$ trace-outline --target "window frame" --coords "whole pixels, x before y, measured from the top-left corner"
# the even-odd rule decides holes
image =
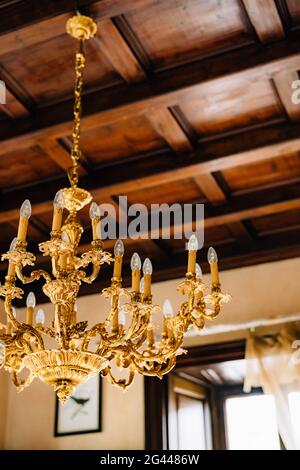
[[[206,387],[185,378],[183,378],[174,374],[171,374],[168,381],[168,398],[169,402],[168,411],[168,430],[169,450],[178,450],[179,444],[178,419],[179,401],[179,397],[183,396],[201,401],[203,405],[205,436],[205,445],[208,451],[212,449],[212,428],[211,417],[210,398],[209,391]]]

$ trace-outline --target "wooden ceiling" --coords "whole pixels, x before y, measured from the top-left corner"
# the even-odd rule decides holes
[[[81,185],[91,191],[97,202],[116,202],[117,195],[128,195],[129,202],[150,203],[205,203],[205,247],[213,244],[219,250],[221,270],[300,255],[300,107],[291,103],[291,83],[298,78],[300,67],[300,3],[296,0],[137,0],[62,1],[6,0],[0,2],[0,77],[7,85],[7,105],[0,105],[0,246],[3,253],[16,233],[19,205],[29,197],[34,207],[29,232],[29,248],[37,254],[37,243],[48,238],[52,216],[52,201],[56,191],[68,183],[64,172],[70,165],[70,136],[72,124],[73,64],[76,44],[65,32],[65,22],[78,8],[82,13],[91,15],[98,23],[97,37],[86,45],[87,60],[82,128],[83,167]],[[151,257],[155,268],[154,281],[183,276],[185,268],[184,240],[131,240],[126,243],[125,280],[128,280],[130,255],[135,251]],[[98,291],[104,282],[100,281],[85,288],[84,293]],[[109,279],[111,270],[102,272],[102,279]],[[87,244],[92,234],[88,231],[82,243]],[[205,271],[205,248],[200,256]],[[82,217],[87,227],[89,222],[86,211]],[[115,242],[106,242],[105,247],[110,250]],[[38,263],[46,263],[39,255]]]
[[[194,366],[186,367],[183,373],[179,373],[183,377],[192,379],[196,379],[196,381],[214,386],[242,385],[244,381],[246,369],[246,360],[244,359],[222,362],[205,366]]]

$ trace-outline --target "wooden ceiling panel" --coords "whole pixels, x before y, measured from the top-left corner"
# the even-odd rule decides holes
[[[165,141],[158,135],[149,122],[144,116],[137,116],[130,119],[125,119],[106,126],[93,129],[82,133],[82,148],[83,152],[92,163],[96,165],[100,165],[112,160],[116,160],[126,158],[134,155],[141,154],[166,147]]]
[[[299,0],[286,0],[286,4],[294,26],[298,26],[300,23],[300,5]]]
[[[275,233],[282,232],[287,232],[293,229],[300,228],[300,209],[298,209],[279,213],[267,216],[254,219],[250,220],[252,225],[256,231],[258,236],[267,236]]]
[[[195,59],[196,57],[203,56],[229,48],[234,48],[238,44],[247,43],[253,39],[240,4],[238,0],[207,0],[203,1],[195,0],[165,0],[161,2],[155,2],[147,7],[136,10],[127,14],[126,18],[153,62],[156,68],[160,69]]]
[[[187,179],[183,180],[175,181],[171,184],[158,185],[148,189],[149,190],[140,189],[128,193],[128,201],[130,204],[139,203],[144,204],[148,207],[152,204],[164,204],[183,203],[196,202],[200,203],[205,201],[205,197],[201,192],[197,184],[191,179]]]
[[[38,146],[34,146],[25,150],[23,149],[17,150],[8,154],[0,156],[0,188],[8,188],[30,183],[42,178],[45,179],[61,174],[61,169],[51,160],[46,156]]]
[[[34,45],[20,49],[13,53],[9,53],[1,57],[0,61],[11,75],[20,83],[40,106],[59,101],[73,95],[74,81],[75,77],[74,66],[74,55],[77,45],[66,33],[43,42],[34,47]],[[85,89],[92,88],[100,88],[107,85],[121,81],[121,79],[114,70],[100,50],[98,46],[93,41],[86,44],[87,64],[85,72]]]
[[[11,242],[16,235],[16,232],[14,223],[8,222],[10,223],[5,222],[7,223],[1,223],[0,226],[0,245],[1,253],[3,253],[8,250]]]
[[[184,368],[184,373],[204,382],[211,384],[215,386],[234,385],[243,384],[246,370],[246,360],[235,360],[233,361],[222,362],[215,364],[211,364],[208,366],[192,366]]]
[[[235,242],[235,240],[227,226],[223,225],[213,227],[205,228],[204,239],[204,249],[212,245],[216,247],[217,246],[229,243]],[[185,245],[187,241],[184,237],[183,239],[174,239],[168,240],[168,244],[169,244],[171,248],[173,253],[179,253],[185,250]],[[204,255],[200,249],[200,256]],[[204,257],[206,260],[206,250]]]
[[[0,108],[2,109],[2,112],[8,116],[13,119],[24,117],[28,115],[29,113],[25,106],[7,89],[6,92],[6,103],[4,104],[0,104]]]
[[[37,221],[40,225],[44,227],[44,230],[47,230],[49,234],[50,234],[52,223],[53,215],[53,211],[45,211],[36,215],[34,209],[33,212],[33,216]],[[53,199],[54,197],[56,195],[53,195]]]
[[[267,185],[275,184],[286,181],[300,178],[300,152],[294,152],[296,153],[279,158],[267,160],[259,163],[240,166],[223,171],[222,174],[227,184],[233,192],[241,192]]]
[[[40,222],[34,214],[32,214],[28,228],[28,239],[29,245],[28,250],[35,253],[39,253],[38,244],[43,241],[46,241],[49,237],[50,232],[47,233],[46,228],[43,223]],[[17,236],[19,222],[18,218],[11,221],[9,224],[12,229],[11,231],[12,239]]]
[[[223,87],[218,84],[210,84],[200,92],[196,93],[191,98],[180,103],[180,108],[190,123],[200,136],[214,135],[234,129],[242,128],[249,125],[255,125],[259,123],[283,116],[283,112],[271,83],[268,79],[255,81],[244,79],[238,77]]]
[[[118,194],[128,195],[129,203],[162,204],[205,202],[205,248],[199,252],[199,259],[206,272],[209,268],[205,260],[209,245],[215,245],[220,255],[220,267],[224,269],[293,256],[300,253],[298,222],[300,218],[300,149],[299,106],[290,104],[291,84],[298,76],[300,58],[299,1],[286,1],[293,24],[289,20],[285,2],[280,0],[77,0],[83,13],[92,15],[98,23],[98,36],[88,43],[82,126],[83,167],[80,172],[80,185],[91,192],[97,203],[112,203],[116,208]],[[25,198],[31,198],[33,209],[28,236],[29,248],[37,252],[37,244],[50,236],[54,193],[68,184],[65,172],[70,166],[75,42],[65,34],[65,20],[74,13],[74,4],[68,0],[42,2],[28,1],[5,2],[0,15],[1,44],[0,57],[0,76],[10,92],[6,104],[0,108],[0,200],[0,243],[5,251],[16,232],[20,205]],[[124,283],[130,283],[129,261],[134,250],[153,259],[156,281],[178,277],[186,267],[185,240],[125,240]],[[80,250],[86,250],[91,240],[89,206],[78,215],[86,228]],[[115,240],[105,241],[104,248],[112,251]],[[97,285],[88,287],[85,294],[101,287]],[[172,227],[171,234],[178,233],[179,227]],[[43,267],[44,260],[39,255],[38,264]],[[5,25],[4,17],[10,17],[9,25]],[[193,228],[187,222],[185,230]]]
[[[5,54],[12,53],[19,49],[23,49],[27,47],[34,46],[35,48],[39,48],[39,43],[50,40],[65,33],[66,27],[66,21],[72,16],[71,13],[67,13],[30,25],[23,27],[17,31],[12,31],[1,37],[1,47],[0,54],[1,56]]]

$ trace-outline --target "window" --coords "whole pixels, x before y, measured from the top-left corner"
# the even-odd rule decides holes
[[[205,425],[204,404],[202,400],[179,394],[177,397],[178,421],[178,450],[206,450]]]
[[[191,381],[175,376],[171,376],[169,382],[169,404],[168,417],[169,439],[169,447],[173,450],[209,450],[212,446],[211,437],[210,414],[207,392],[205,388]]]
[[[280,441],[277,428],[276,411],[274,398],[270,395],[256,394],[258,395],[242,396],[227,398],[225,402],[225,419],[227,448],[230,450],[280,450]]]
[[[297,448],[300,449],[300,392],[290,392],[288,396],[290,412],[293,429],[296,443],[297,444]]]

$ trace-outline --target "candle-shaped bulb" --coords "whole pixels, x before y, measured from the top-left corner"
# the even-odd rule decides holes
[[[201,278],[202,276],[202,270],[199,264],[197,262],[196,264],[196,276],[197,278]]]
[[[21,206],[20,210],[20,214],[21,216],[26,218],[29,219],[31,215],[31,204],[29,200],[27,199],[26,199]]]
[[[140,292],[143,293],[144,291],[145,286],[145,282],[144,277],[142,277],[140,283]]]
[[[194,235],[196,234],[192,234],[189,240],[188,245],[188,251],[197,251],[198,249],[198,241],[196,236]]]
[[[143,264],[143,274],[145,275],[147,274],[152,275],[153,270],[152,265],[152,264],[149,258],[146,258]]]
[[[122,241],[120,239],[116,241],[114,248],[114,255],[117,256],[123,256],[124,252],[124,245]]]
[[[125,314],[123,310],[120,310],[118,316],[118,320],[119,324],[124,326],[126,322],[126,319]]]
[[[77,312],[78,310],[78,305],[76,301],[73,308],[74,312]]]
[[[62,190],[59,190],[56,194],[53,202],[53,206],[58,209],[62,209],[64,208],[65,198],[64,200],[64,195]]]
[[[69,245],[70,243],[70,239],[67,233],[68,232],[63,231],[61,237],[62,241],[67,244]]]
[[[43,309],[39,309],[37,312],[35,320],[37,324],[42,324],[42,326],[45,322],[45,314]]]
[[[18,241],[16,237],[12,240],[12,241],[9,248],[9,251],[14,251],[16,248],[17,241]]]
[[[169,299],[166,299],[163,304],[163,315],[166,317],[172,317],[174,314],[173,308],[171,303]]]
[[[208,251],[208,260],[209,264],[217,263],[218,261],[218,257],[216,252],[214,248],[212,247],[210,247]]]
[[[91,219],[93,219],[97,217],[100,217],[100,209],[98,205],[94,202],[90,205],[89,214]]]
[[[11,307],[14,318],[16,318],[17,312],[15,307],[13,305],[12,308]]]
[[[36,300],[35,295],[31,290],[28,295],[26,301],[26,305],[29,309],[30,307],[34,308],[36,304]]]
[[[140,270],[141,268],[141,260],[139,254],[135,252],[132,256],[131,261],[131,270]]]

